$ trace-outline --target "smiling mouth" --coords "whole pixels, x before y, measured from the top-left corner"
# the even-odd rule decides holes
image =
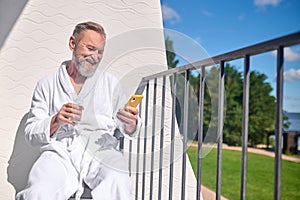
[[[96,65],[98,62],[97,63],[94,59],[90,58],[87,58],[84,60],[92,65]]]

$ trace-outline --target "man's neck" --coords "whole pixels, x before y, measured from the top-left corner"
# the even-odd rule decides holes
[[[67,66],[67,71],[69,75],[71,82],[77,94],[81,91],[83,85],[86,79],[87,78],[80,75],[74,63],[73,62],[69,62],[71,63]]]

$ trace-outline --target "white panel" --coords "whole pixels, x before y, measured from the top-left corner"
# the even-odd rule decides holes
[[[167,69],[165,57],[164,42],[162,27],[161,9],[159,0],[124,0],[120,1],[90,0],[79,1],[69,0],[62,0],[48,1],[44,0],[20,1],[4,1],[0,3],[1,18],[7,16],[7,30],[1,26],[0,35],[5,35],[0,44],[0,114],[0,120],[1,124],[0,131],[0,199],[13,200],[15,193],[24,187],[29,170],[38,155],[38,149],[28,146],[24,141],[23,131],[27,113],[29,109],[31,98],[36,82],[42,77],[56,70],[61,62],[71,58],[71,54],[68,48],[68,40],[76,23],[91,20],[101,23],[106,29],[108,42],[103,61],[101,66],[105,67],[120,78],[125,87],[128,96],[134,91],[142,76],[149,75]],[[186,182],[191,183],[196,182],[188,162],[188,177],[192,179]],[[12,9],[12,3],[19,4],[18,9]],[[166,102],[170,103],[169,95]],[[175,181],[181,177],[174,177]],[[165,131],[170,131],[168,126]]]

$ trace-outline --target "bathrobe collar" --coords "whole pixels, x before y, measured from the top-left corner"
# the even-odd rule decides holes
[[[67,67],[71,61],[69,59],[68,61],[64,61],[61,65],[60,69],[59,70],[59,80],[63,88],[67,94],[71,95],[71,97],[74,101],[78,100],[81,101],[94,89],[96,84],[102,76],[104,72],[102,68],[101,70],[98,66],[96,71],[94,75],[86,79],[85,83],[84,83],[82,88],[80,92],[77,94],[71,82],[69,75],[67,71]]]

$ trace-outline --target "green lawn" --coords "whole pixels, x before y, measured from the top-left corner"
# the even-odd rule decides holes
[[[274,173],[274,158],[256,154],[250,153],[248,155],[247,193],[247,200],[258,200],[263,199],[265,200],[274,199],[273,194]],[[222,181],[221,192],[223,196],[232,200],[236,200],[240,199],[241,161],[241,152],[228,150],[223,150],[222,158],[223,156],[222,171]],[[296,163],[283,160],[282,163],[282,181],[281,200],[291,200],[300,199],[300,163]],[[217,153],[216,149],[212,149],[210,153],[203,158],[202,163],[202,184],[215,191],[216,186],[216,159]],[[196,172],[197,160],[197,148],[193,147],[188,149],[188,153],[194,172]]]

